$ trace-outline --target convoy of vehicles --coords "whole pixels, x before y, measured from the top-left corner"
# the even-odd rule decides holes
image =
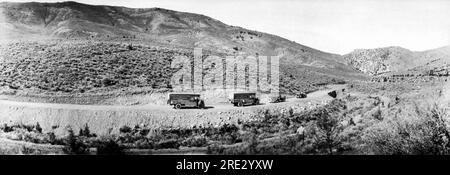
[[[196,108],[205,108],[205,104],[204,100],[200,98],[200,94],[188,93],[173,93],[168,94],[168,98],[167,103],[172,106],[176,109],[180,109],[185,107]],[[231,93],[229,97],[229,102],[236,106],[240,107],[250,105],[256,105],[260,104],[260,99],[256,95],[256,93],[248,92],[240,92],[238,93]],[[279,95],[274,97],[270,97],[269,102],[273,103],[286,102],[286,96]],[[295,97],[300,98],[307,98],[306,93],[300,93]]]

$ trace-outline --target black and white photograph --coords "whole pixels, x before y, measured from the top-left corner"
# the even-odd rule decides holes
[[[333,155],[450,155],[450,0],[229,0],[225,1],[199,0],[7,0],[0,3],[0,155],[126,155],[165,155],[215,155]],[[182,158],[170,164],[176,170],[193,169],[205,172],[221,168],[246,169],[269,169],[281,165],[275,159],[255,160],[207,162],[193,162]]]

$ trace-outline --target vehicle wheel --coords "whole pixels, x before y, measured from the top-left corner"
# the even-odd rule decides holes
[[[242,102],[238,102],[237,105],[238,107],[242,107],[243,105],[243,103]]]
[[[176,104],[175,107],[175,109],[181,109],[181,104]]]
[[[200,101],[198,107],[203,109],[204,107],[205,109],[205,105],[204,101]]]

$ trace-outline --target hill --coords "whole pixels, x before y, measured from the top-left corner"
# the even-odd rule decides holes
[[[150,74],[140,74],[141,68],[127,61],[134,60],[139,64],[144,60],[139,56],[147,56],[149,52],[156,53],[154,45],[164,50],[163,56],[150,56],[154,62],[160,62],[163,70],[167,70],[170,61],[174,55],[165,53],[176,53],[192,55],[193,48],[201,48],[207,52],[225,55],[234,55],[243,54],[250,55],[281,56],[281,84],[283,92],[292,93],[303,91],[314,90],[317,86],[352,79],[365,79],[364,75],[347,64],[341,56],[317,50],[274,35],[225,24],[217,20],[203,15],[169,10],[158,8],[142,8],[136,9],[123,7],[87,5],[75,2],[47,3],[10,3],[6,2],[0,4],[0,27],[4,36],[0,61],[6,65],[1,67],[3,85],[13,87],[17,89],[36,88],[46,91],[66,93],[86,93],[78,84],[89,84],[95,90],[102,86],[100,82],[91,83],[85,79],[90,76],[94,69],[101,69],[109,66],[115,68],[121,67],[104,63],[104,59],[110,59],[118,54],[127,63],[135,66],[128,67],[129,77],[122,85],[143,80],[153,79],[156,74],[167,79],[150,83],[133,84],[146,87],[152,84],[156,87],[163,86],[172,72],[165,74],[152,69]],[[100,77],[125,77],[124,72],[112,70],[96,72]],[[59,76],[58,72],[59,68],[55,66],[61,63],[65,64],[74,69],[67,69]],[[55,80],[48,83],[56,84],[44,88],[38,85],[45,81],[42,77]],[[13,75],[27,76],[28,83],[17,81]],[[33,70],[37,67],[44,67],[41,72],[49,72],[44,74],[23,70]],[[126,50],[126,44],[132,44],[140,47],[136,50]],[[123,50],[119,53],[106,52],[108,45],[112,45],[111,50]],[[92,61],[98,62],[97,67],[84,66]],[[75,62],[72,56],[76,55],[83,58]],[[11,69],[11,67],[20,67],[24,69]],[[70,76],[81,72],[81,76]],[[19,52],[16,48],[23,48]]]
[[[377,75],[389,73],[390,74],[403,74],[407,73],[418,74],[431,71],[442,71],[441,69],[447,70],[450,66],[450,46],[430,50],[418,52],[416,52],[400,47],[390,47],[371,49],[357,49],[350,53],[343,56],[349,63],[357,69],[365,73],[372,75]]]

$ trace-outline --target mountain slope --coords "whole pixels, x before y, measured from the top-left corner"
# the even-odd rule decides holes
[[[0,3],[0,28],[3,40],[14,41],[48,38],[70,40],[122,42],[161,46],[173,49],[181,48],[191,50],[198,48],[228,55],[236,55],[241,54],[248,55],[281,56],[281,79],[285,83],[281,85],[289,89],[292,83],[309,89],[317,85],[340,81],[344,79],[365,78],[360,72],[355,70],[339,55],[323,52],[288,40],[274,35],[250,30],[225,24],[219,21],[203,15],[175,11],[158,8],[135,9],[123,7],[103,6],[95,6],[73,2],[51,3]],[[14,45],[8,45],[3,52],[9,52]],[[45,54],[48,56],[38,56],[48,59],[53,54]]]
[[[448,46],[426,51],[415,52],[399,47],[390,47],[371,49],[358,49],[350,53],[343,56],[349,63],[357,69],[365,73],[372,75],[377,75],[385,73],[406,72],[410,72],[414,71],[419,72],[424,72],[436,69],[442,67],[450,67],[450,46]]]
[[[1,4],[2,12],[6,19],[3,21],[16,31],[43,34],[62,37],[111,37],[115,36],[122,37],[138,37],[156,39],[178,45],[193,47],[201,47],[205,49],[212,49],[226,53],[246,52],[250,54],[269,55],[283,54],[287,57],[293,58],[304,64],[316,67],[339,68],[348,71],[352,71],[343,65],[344,61],[340,56],[319,51],[287,40],[273,35],[248,30],[238,27],[230,26],[208,17],[196,14],[172,11],[158,8],[140,9],[134,9],[122,7],[100,6],[87,5],[74,2],[52,3],[5,3]]]

